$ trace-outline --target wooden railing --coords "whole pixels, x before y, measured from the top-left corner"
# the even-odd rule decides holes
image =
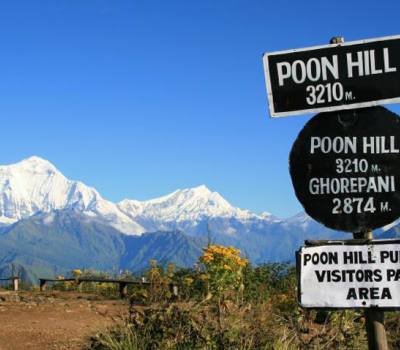
[[[126,298],[128,294],[128,285],[136,285],[144,287],[150,287],[152,282],[145,281],[125,280],[113,279],[91,278],[75,278],[55,279],[39,278],[40,291],[45,291],[47,287],[48,282],[54,283],[57,282],[69,282],[73,281],[79,286],[83,282],[87,282],[110,283],[114,283],[119,285],[119,292],[121,298]],[[172,294],[176,297],[178,297],[178,285],[170,283],[168,286]]]

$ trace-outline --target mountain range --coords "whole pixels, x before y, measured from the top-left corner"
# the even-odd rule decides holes
[[[193,266],[209,240],[215,243],[237,246],[254,263],[293,261],[295,252],[305,239],[348,239],[350,234],[333,231],[322,226],[303,213],[287,219],[280,219],[266,212],[259,214],[234,207],[218,193],[212,191],[203,185],[193,188],[179,190],[162,197],[145,201],[126,199],[117,204],[105,199],[95,189],[80,182],[67,179],[53,164],[39,157],[31,157],[15,164],[0,166],[0,275],[7,275],[16,267],[27,280],[36,282],[38,277],[49,277],[58,274],[64,274],[74,268],[84,268],[111,271],[126,269],[137,271],[146,268],[149,259],[155,259],[161,262],[171,262],[181,266]],[[397,225],[387,227],[387,235],[398,236]]]
[[[136,235],[157,230],[171,230],[182,228],[190,230],[200,221],[205,218],[234,218],[241,221],[256,219],[271,221],[277,220],[266,213],[259,216],[248,211],[235,208],[216,192],[212,192],[204,185],[194,188],[179,190],[162,197],[146,201],[126,199],[118,203],[114,203],[103,198],[94,188],[87,186],[81,182],[69,180],[51,163],[38,157],[31,157],[15,164],[0,167],[0,224],[9,225],[23,219],[39,213],[49,213],[55,210],[61,210],[73,208],[87,216],[95,218],[125,234]]]

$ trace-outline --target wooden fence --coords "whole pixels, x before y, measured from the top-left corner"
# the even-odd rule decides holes
[[[125,280],[113,279],[91,278],[75,278],[55,279],[39,278],[39,285],[41,291],[45,291],[49,282],[53,283],[58,282],[69,282],[73,281],[79,286],[83,282],[87,282],[110,283],[114,283],[119,285],[119,292],[121,298],[126,298],[128,294],[128,285],[137,285],[143,287],[150,287],[152,282],[144,281]],[[168,286],[170,290],[175,297],[178,297],[178,286],[174,284],[170,283]]]
[[[15,276],[11,277],[5,278],[0,278],[0,281],[11,281],[11,285],[14,291],[18,291],[19,289],[19,281],[20,281],[19,277]]]

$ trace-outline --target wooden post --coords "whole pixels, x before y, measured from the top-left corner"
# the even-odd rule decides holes
[[[366,322],[366,326],[368,341],[369,350],[388,350],[388,346],[384,324],[384,312],[377,309],[367,309],[365,312]]]
[[[46,280],[44,279],[39,279],[40,292],[41,291],[45,291],[46,289]]]
[[[385,329],[384,326],[384,312],[378,309],[369,308],[365,310],[366,328],[367,335],[368,341],[368,346],[369,350],[388,350],[388,347]],[[373,240],[373,231],[366,231],[368,232],[353,233],[353,239],[360,239]],[[330,44],[340,44],[345,42],[344,37],[334,37],[330,40]]]
[[[119,282],[119,286],[120,296],[122,298],[126,298],[128,295],[128,287],[127,283],[121,282]]]
[[[178,285],[170,283],[169,286],[170,293],[172,294],[172,299],[175,300],[179,299],[179,294]]]
[[[19,278],[17,277],[12,277],[12,281],[13,289],[14,291],[18,291],[19,287]]]
[[[388,346],[385,328],[384,325],[384,312],[378,309],[370,308],[365,310],[366,328],[368,343],[368,350],[388,350]],[[354,233],[353,235],[354,239],[362,239],[373,240],[373,231],[366,231],[368,232]]]
[[[82,292],[83,286],[83,282],[78,279],[76,279],[75,284],[76,282],[78,292]]]

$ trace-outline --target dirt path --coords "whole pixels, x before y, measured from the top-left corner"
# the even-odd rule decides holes
[[[99,331],[103,330],[121,320],[127,311],[127,303],[120,300],[106,300],[98,296],[68,292],[18,292],[0,291],[0,350],[45,350],[49,349],[62,350],[79,350],[84,348],[90,336],[94,335]]]

